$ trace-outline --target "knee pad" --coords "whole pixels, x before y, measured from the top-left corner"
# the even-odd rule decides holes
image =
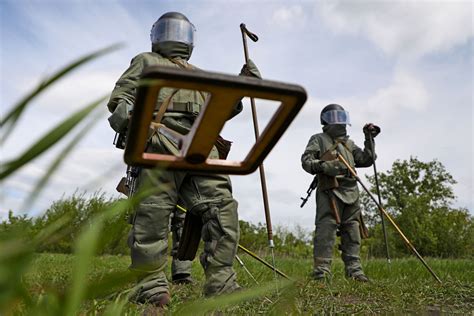
[[[233,199],[228,199],[224,200],[221,200],[219,204],[211,204],[206,212],[202,214],[203,227],[202,230],[202,237],[205,244],[204,252],[200,258],[202,266],[206,268],[212,257],[217,264],[226,266],[232,263],[237,247],[239,235],[239,228],[237,210],[237,202]]]

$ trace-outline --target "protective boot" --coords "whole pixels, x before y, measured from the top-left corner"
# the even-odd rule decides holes
[[[154,305],[154,306],[162,308],[170,303],[171,299],[169,293],[165,293],[167,292],[163,293],[156,294],[150,297],[150,298],[148,301],[148,303]]]
[[[351,278],[357,281],[366,282],[369,280],[365,275],[362,268],[359,255],[360,251],[360,246],[361,240],[360,236],[359,223],[356,219],[345,223],[341,227],[341,246],[340,248],[342,252],[341,256],[343,261],[345,265],[345,271],[346,277]]]
[[[169,293],[159,293],[161,294],[156,294],[151,297],[147,302],[148,305],[143,312],[142,316],[152,316],[165,315],[165,309],[166,307],[170,302],[171,301]]]
[[[218,204],[210,203],[206,203],[197,206],[192,210],[201,214],[203,224],[202,233],[202,238],[204,242],[204,250],[200,257],[200,262],[204,269],[206,278],[204,289],[204,296],[210,296],[224,294],[233,292],[241,288],[236,281],[236,274],[232,267],[237,248],[239,236],[239,230],[237,210],[237,202],[231,198],[223,199]]]
[[[331,277],[331,267],[332,259],[330,258],[316,258],[318,257],[314,258],[314,267],[312,275],[313,279],[318,281],[321,280],[326,280],[326,279]]]

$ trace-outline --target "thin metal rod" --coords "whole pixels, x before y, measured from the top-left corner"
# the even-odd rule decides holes
[[[369,134],[372,150],[372,155],[374,174],[379,205],[382,205],[380,190],[380,188],[378,180],[378,175],[376,165],[375,144],[374,139],[372,133],[371,134],[369,130]],[[389,254],[388,239],[386,228],[385,221],[382,211],[379,210],[379,214],[380,214],[383,233],[387,261],[390,265],[391,261],[390,256]]]
[[[239,244],[238,247],[238,248],[246,253],[258,261],[266,266],[271,269],[279,275],[289,280],[293,280],[285,274],[279,270],[274,266],[267,262],[251,251],[244,247]]]
[[[440,283],[442,282],[432,269],[429,266],[423,258],[412,244],[404,234],[395,222],[384,208],[379,204],[375,198],[357,175],[356,173],[343,157],[338,153],[336,153],[336,157],[344,164],[352,175],[359,183],[378,207],[379,209],[386,217],[400,235],[402,239],[406,244],[413,252],[422,263],[428,270],[435,279]]]
[[[248,269],[238,255],[235,256],[235,257],[237,261],[238,261],[241,266],[247,273],[256,284],[259,285],[259,283],[253,275]]]
[[[256,279],[248,269],[244,263],[237,254],[235,257],[238,262],[241,266],[252,279],[257,285],[260,285],[258,281]],[[274,302],[266,296],[264,296],[264,300],[265,299],[272,304]]]
[[[262,193],[264,206],[265,216],[267,231],[269,246],[272,250],[273,265],[274,263],[274,253],[273,251],[274,245],[272,227],[270,212],[265,174],[263,162],[259,167],[260,180],[261,184]],[[259,136],[259,131],[257,114],[256,109],[254,97],[250,97],[253,122],[255,138],[257,141]],[[249,60],[249,56],[248,51],[246,29],[244,24],[240,25],[244,49],[244,53],[245,63],[248,64]]]

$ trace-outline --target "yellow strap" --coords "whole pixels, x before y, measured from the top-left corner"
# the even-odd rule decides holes
[[[166,98],[165,99],[160,106],[158,111],[153,122],[160,123],[172,99],[179,89],[174,89],[170,95]]]
[[[180,67],[180,68],[185,69],[194,70],[198,69],[198,68],[188,63],[183,61],[180,59],[172,58],[168,58],[169,60]],[[198,91],[204,101],[205,104],[206,102],[206,97],[202,91]]]

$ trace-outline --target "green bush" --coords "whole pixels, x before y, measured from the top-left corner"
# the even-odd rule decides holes
[[[274,252],[279,255],[283,256],[301,258],[308,258],[312,257],[311,233],[305,231],[305,230],[298,226],[292,231],[287,227],[276,226],[274,231],[273,238],[275,245]],[[247,248],[264,255],[268,255],[269,247],[266,227],[263,223],[254,224],[240,220],[239,222],[240,226],[240,244]]]
[[[406,236],[420,253],[425,256],[448,258],[474,258],[474,222],[472,217],[466,209],[452,207],[455,197],[452,187],[456,182],[439,161],[423,162],[412,156],[409,160],[395,161],[390,171],[378,173],[382,200],[385,208]],[[362,194],[361,201],[364,212],[367,216],[372,238],[367,241],[370,256],[379,257],[385,256],[385,250],[379,212],[376,206],[369,198],[367,194]],[[389,250],[392,257],[401,257],[412,253],[386,219]],[[374,177],[368,177],[372,193],[376,192]]]
[[[71,228],[53,242],[43,245],[39,245],[36,252],[67,253],[72,253],[74,249],[74,244],[81,231],[91,226],[93,218],[105,209],[117,201],[116,199],[106,198],[104,193],[96,192],[90,197],[86,197],[85,193],[78,194],[74,194],[70,197],[61,199],[52,203],[52,205],[40,216],[36,218],[29,218],[25,215],[18,216],[14,216],[11,211],[7,220],[2,222],[0,226],[0,238],[6,238],[16,232],[22,232],[22,236],[30,239],[47,227],[65,216],[71,217]],[[117,215],[105,220],[104,225],[104,232],[99,243],[99,254],[128,254],[128,249],[126,242],[129,227],[126,216],[122,215]]]

